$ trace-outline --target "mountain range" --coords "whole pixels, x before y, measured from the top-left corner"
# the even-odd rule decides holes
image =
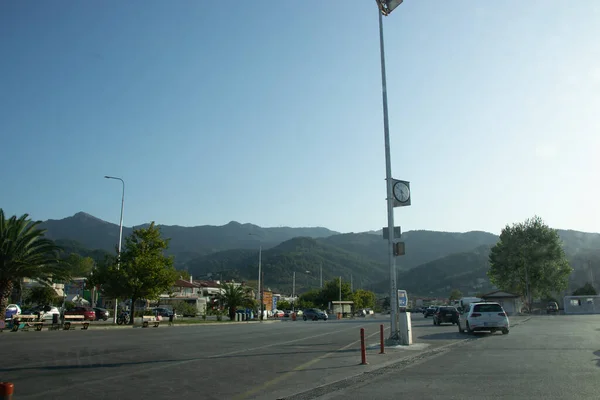
[[[160,225],[163,236],[171,239],[169,253],[175,257],[176,267],[187,271],[196,278],[254,281],[258,279],[258,260],[260,247],[265,286],[274,290],[291,293],[295,271],[295,288],[297,293],[319,287],[322,272],[323,281],[335,279],[351,280],[354,288],[367,288],[383,295],[389,291],[389,270],[387,266],[387,244],[380,232],[340,233],[321,227],[292,228],[288,227],[266,228],[233,221],[223,226],[201,226],[189,227]],[[417,230],[402,233],[402,239],[406,245],[406,255],[397,258],[398,285],[414,295],[433,296],[445,296],[455,287],[468,295],[493,289],[486,276],[489,250],[499,240],[497,235],[479,231],[457,233]],[[106,252],[115,253],[118,239],[118,226],[80,211],[71,217],[43,222],[41,226],[47,230],[47,236],[57,241],[67,251],[98,258]],[[600,234],[565,230],[558,230],[567,255],[575,271],[571,277],[571,287],[577,287],[588,281],[593,282],[600,271]],[[134,228],[124,226],[123,235],[128,236]]]

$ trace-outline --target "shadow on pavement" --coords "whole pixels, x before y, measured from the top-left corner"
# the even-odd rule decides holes
[[[435,333],[423,335],[418,336],[417,339],[430,340],[454,340],[483,337],[491,334],[486,332],[477,333],[473,335],[463,334],[456,332],[438,332],[440,333]]]

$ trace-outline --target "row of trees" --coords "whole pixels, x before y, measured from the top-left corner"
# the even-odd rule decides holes
[[[27,214],[6,218],[4,211],[0,208],[0,319],[4,319],[7,306],[14,289],[20,290],[20,284],[24,278],[34,279],[48,288],[54,283],[66,282],[75,277],[88,276],[87,282],[88,286],[96,286],[104,296],[111,298],[130,299],[133,305],[139,299],[156,299],[163,293],[168,292],[180,275],[174,268],[172,259],[164,254],[168,247],[168,240],[162,238],[158,227],[153,222],[146,228],[135,229],[131,236],[126,238],[123,250],[119,256],[108,256],[97,265],[93,259],[75,254],[65,255],[60,247],[44,236],[45,231],[39,227],[41,221],[32,221]],[[51,304],[56,300],[52,294],[52,289],[41,288],[30,291],[26,297],[32,302]]]
[[[340,300],[340,279],[335,279],[325,282],[323,289],[315,289],[302,294],[299,298],[297,304],[293,305],[296,308],[310,308],[314,307],[323,308],[327,308],[330,302]],[[352,292],[349,282],[342,282],[341,287],[341,301],[354,301],[354,309],[375,308],[376,298],[373,292],[361,289]],[[283,304],[279,304],[278,308],[285,308]]]

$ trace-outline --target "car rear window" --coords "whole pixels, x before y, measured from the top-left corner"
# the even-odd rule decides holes
[[[501,306],[497,304],[479,304],[474,306],[474,312],[503,312],[503,310]]]

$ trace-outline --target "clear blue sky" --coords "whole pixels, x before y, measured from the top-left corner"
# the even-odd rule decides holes
[[[232,220],[267,226],[324,226],[344,232],[379,229],[386,224],[384,155],[377,17],[375,1],[254,1],[250,2],[180,1],[2,1],[0,2],[0,134],[2,148],[0,206],[9,214],[29,213],[35,219],[60,219],[81,211],[118,223],[121,183],[102,179],[106,174],[126,179],[125,226],[151,221],[171,225],[224,224]],[[396,221],[404,230],[423,229],[455,231],[484,230],[498,233],[504,225],[539,214],[553,227],[600,232],[599,188],[600,114],[600,2],[593,0],[431,1],[407,0],[385,21],[393,176],[411,181],[413,206],[396,210]]]

